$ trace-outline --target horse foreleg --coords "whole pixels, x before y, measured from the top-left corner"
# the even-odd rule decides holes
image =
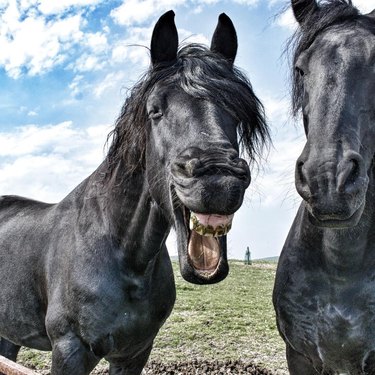
[[[17,358],[18,353],[21,347],[21,346],[14,344],[11,342],[5,339],[0,337],[0,355],[9,359],[15,362]],[[0,375],[4,375],[1,371]]]
[[[0,337],[0,355],[9,359],[15,362],[17,358],[18,353],[21,347],[21,346],[14,344],[11,342],[5,339]]]
[[[290,375],[318,375],[321,373],[316,371],[311,362],[303,355],[294,350],[288,343],[286,346],[286,354],[289,371]]]
[[[83,344],[79,338],[71,334],[58,339],[59,340],[53,342],[52,347],[52,362],[51,375],[88,375],[94,368],[100,359],[94,355],[90,348]]]
[[[136,357],[123,363],[121,362],[109,360],[110,364],[109,375],[140,375],[148,360],[152,348],[152,344],[151,346],[142,352]]]

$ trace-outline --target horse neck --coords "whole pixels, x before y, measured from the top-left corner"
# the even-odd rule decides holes
[[[347,271],[352,273],[356,270],[360,272],[367,268],[374,268],[375,264],[375,246],[373,245],[375,240],[375,211],[374,207],[375,191],[374,169],[370,177],[369,187],[366,196],[366,202],[364,211],[358,224],[354,228],[338,229],[324,229],[322,237],[323,250],[323,254],[327,267],[331,268],[334,274],[336,270],[340,273]]]
[[[140,271],[144,270],[159,253],[163,247],[170,228],[168,222],[158,206],[151,197],[147,181],[143,172],[126,173],[125,167],[120,163],[114,170],[109,178],[105,177],[108,170],[108,163],[104,162],[89,178],[85,188],[86,201],[90,204],[96,206],[96,210],[101,212],[101,222],[107,235],[116,243],[124,258],[124,262],[129,266]]]

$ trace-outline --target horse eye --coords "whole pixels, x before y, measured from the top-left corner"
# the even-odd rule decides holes
[[[151,110],[149,113],[149,118],[154,119],[152,120],[160,119],[163,115],[163,113],[159,110]]]
[[[304,71],[300,68],[296,66],[295,69],[295,70],[300,77],[303,77],[305,75]]]

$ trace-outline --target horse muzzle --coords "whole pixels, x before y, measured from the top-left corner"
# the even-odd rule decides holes
[[[310,222],[317,227],[328,228],[333,228],[340,229],[353,227],[358,224],[363,212],[365,204],[365,200],[355,199],[354,201],[341,196],[337,197],[333,196],[322,199],[313,199],[309,202],[306,202],[306,206],[309,213]]]
[[[369,180],[362,157],[357,153],[353,151],[347,151],[340,160],[314,160],[314,162],[305,161],[302,155],[298,160],[296,166],[296,187],[298,192],[304,200],[308,211],[311,222],[315,225],[320,227],[343,228],[352,227],[358,224],[364,209],[367,189]]]
[[[188,281],[198,284],[205,284],[218,282],[225,278],[228,272],[226,249],[226,235],[231,228],[234,214],[242,204],[245,191],[250,183],[250,174],[248,164],[243,160],[238,158],[234,154],[216,150],[206,153],[201,150],[193,149],[181,154],[171,166],[172,185],[171,190],[175,216],[181,274]]]
[[[238,158],[235,154],[227,152],[211,150],[208,152],[192,153],[190,150],[178,156],[171,167],[171,172],[173,184],[177,195],[184,205],[194,212],[205,214],[212,214],[229,215],[234,213],[241,206],[246,188],[250,185],[250,173],[248,165],[245,160]]]

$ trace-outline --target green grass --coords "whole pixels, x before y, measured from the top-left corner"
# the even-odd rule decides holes
[[[246,266],[241,262],[231,261],[230,266],[230,274],[224,281],[218,284],[205,286],[198,286],[187,283],[182,279],[176,262],[174,266],[177,294],[177,299],[173,312],[160,331],[156,339],[150,359],[166,362],[195,359],[239,359],[260,364],[281,374],[285,372],[286,367],[284,353],[284,345],[278,334],[271,300],[276,264],[253,262],[253,266]],[[20,357],[22,363],[31,364],[36,368],[45,368],[51,357],[29,350],[23,350]]]
[[[222,283],[206,286],[198,286],[186,283],[182,278],[176,265],[174,264],[177,294],[177,300],[172,314],[160,331],[155,343],[152,359],[168,361],[197,358],[208,359],[242,359],[246,361],[254,361],[264,365],[271,369],[285,369],[284,350],[284,345],[277,331],[271,299],[276,265],[254,262],[252,266],[245,266],[240,262],[230,262],[231,271],[229,275]]]

